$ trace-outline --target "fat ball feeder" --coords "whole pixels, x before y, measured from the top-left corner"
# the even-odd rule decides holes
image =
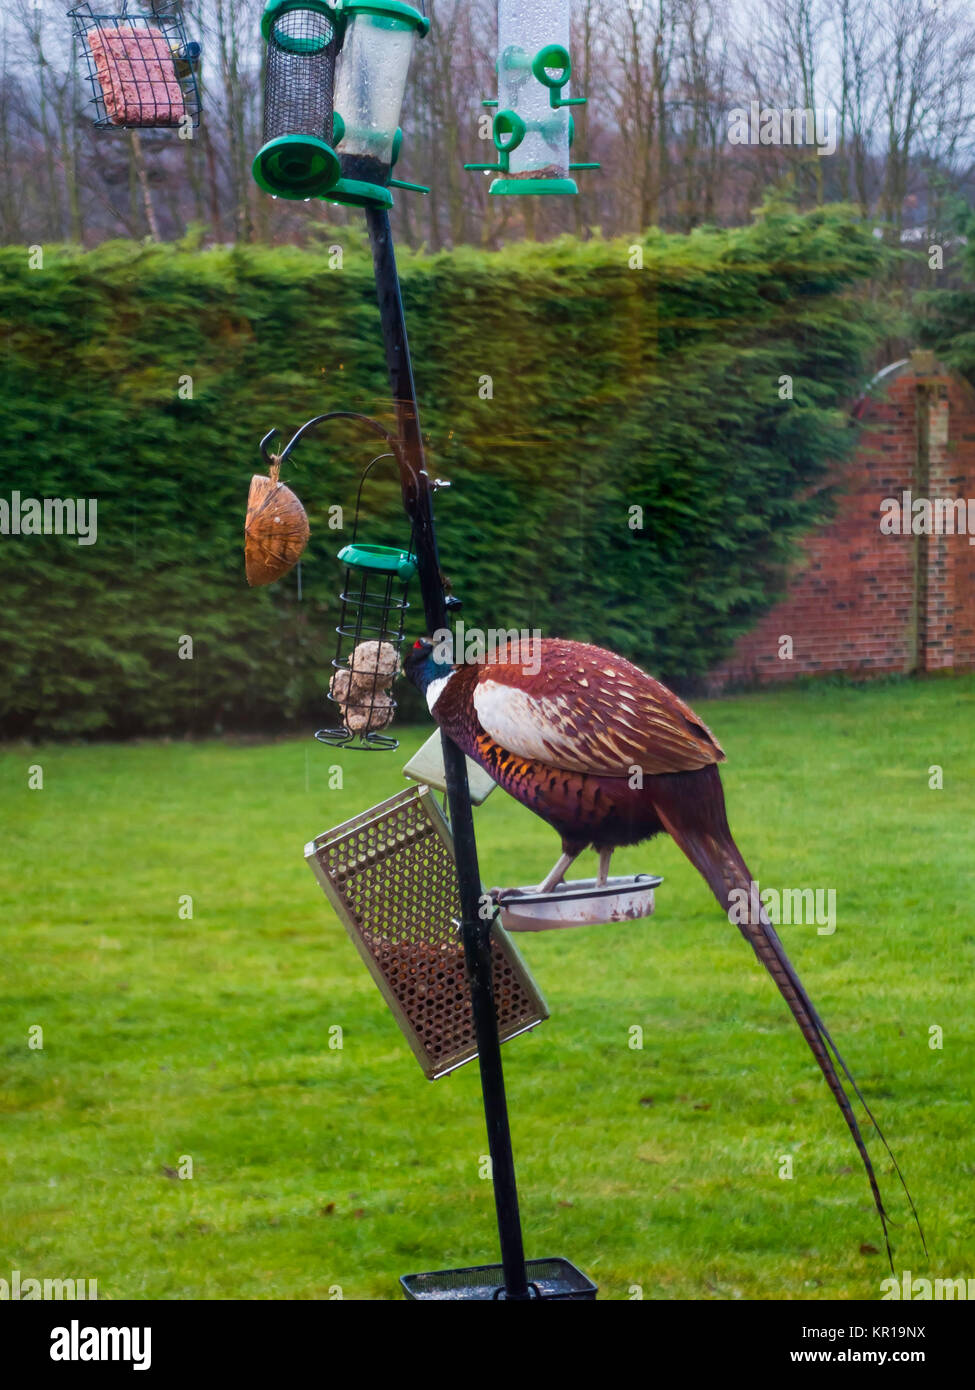
[[[358,500],[352,542],[340,549],[337,558],[344,567],[344,583],[340,592],[341,616],[336,630],[338,641],[328,695],[343,717],[340,726],[317,731],[316,738],[321,742],[340,747],[393,750],[399,741],[381,733],[393,720],[396,704],[391,692],[393,682],[401,673],[400,654],[409,602],[407,596],[410,580],[416,575],[416,560],[408,548],[358,542],[359,510]],[[362,483],[378,460],[373,461],[363,475]]]
[[[393,188],[415,188],[392,177],[402,141],[399,114],[412,47],[430,26],[419,10],[397,1],[277,0],[266,9],[261,29],[268,44],[264,144],[254,162],[254,178],[269,192],[292,199],[317,197],[363,207],[370,237],[389,381],[396,415],[395,433],[355,412],[331,412],[304,425],[276,458],[282,463],[305,433],[338,418],[356,419],[384,439],[396,465],[410,538],[402,545],[380,546],[354,539],[337,557],[344,568],[338,640],[328,692],[343,721],[317,735],[322,743],[374,751],[397,746],[377,725],[388,714],[412,580],[419,585],[426,631],[442,631],[460,600],[447,593],[440,567],[432,498],[440,485],[428,476],[389,217]],[[467,760],[456,743],[442,734],[437,754],[429,743],[403,769],[418,784],[310,842],[305,854],[430,1078],[477,1057],[482,1088],[501,1257],[499,1264],[403,1276],[402,1290],[409,1299],[591,1299],[596,1287],[568,1261],[557,1258],[525,1261],[500,1047],[502,1042],[542,1022],[548,1011],[481,883],[471,805],[494,789],[481,774],[472,796]],[[444,789],[449,820],[439,813],[433,787]]]
[[[566,0],[533,0],[529,6],[521,0],[498,0],[498,99],[484,99],[483,106],[496,109],[491,134],[499,158],[496,164],[471,163],[464,166],[467,171],[497,172],[489,190],[492,195],[575,195],[579,190],[571,175],[574,171],[599,168],[599,164],[571,162],[574,125],[569,107],[585,105],[587,98],[566,95],[572,71],[569,47],[570,7]]]

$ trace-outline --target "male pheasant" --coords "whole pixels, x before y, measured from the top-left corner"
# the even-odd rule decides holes
[[[737,925],[781,991],[838,1104],[864,1164],[893,1267],[885,1211],[873,1166],[837,1066],[842,1070],[875,1127],[903,1184],[899,1168],[863,1097],[792,966],[753,885],[752,877],[729,830],[718,767],[726,756],[712,734],[685,702],[629,661],[592,645],[561,639],[538,639],[504,644],[494,660],[453,666],[432,641],[421,639],[406,656],[405,673],[425,696],[434,719],[453,741],[509,793],[553,826],[562,838],[562,856],[539,888],[551,892],[572,862],[589,845],[599,851],[600,881],[606,881],[612,850],[667,832],[706,880],[722,908]]]

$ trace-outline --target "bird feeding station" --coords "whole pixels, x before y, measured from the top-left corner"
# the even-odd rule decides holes
[[[499,157],[496,164],[466,164],[465,170],[498,173],[488,191],[494,195],[574,195],[579,191],[571,172],[600,167],[594,163],[575,163],[570,159],[575,127],[569,108],[586,104],[586,98],[567,95],[571,72],[570,41],[570,5],[564,0],[498,0],[498,98],[484,100],[483,106],[496,108],[491,135]]]
[[[394,0],[269,0],[260,26],[267,44],[263,144],[254,161],[253,174],[260,187],[275,196],[299,201],[319,197],[347,205],[392,207],[391,186],[425,192],[422,187],[391,178],[402,144],[399,118],[415,37],[427,33],[430,21],[410,5]]]
[[[317,197],[362,206],[370,238],[388,376],[396,418],[395,435],[369,418],[340,410],[307,422],[278,457],[282,463],[304,433],[339,417],[359,420],[384,438],[397,467],[409,541],[384,548],[356,537],[338,555],[344,570],[339,640],[329,694],[342,711],[341,727],[318,732],[322,743],[373,750],[396,745],[372,725],[377,709],[386,717],[414,565],[426,632],[442,631],[459,600],[447,592],[440,566],[432,497],[439,486],[428,474],[389,216],[392,187],[412,187],[392,177],[402,139],[397,121],[413,42],[429,28],[421,12],[394,0],[325,4],[320,0],[279,0],[266,10],[261,29],[268,44],[264,145],[254,161],[255,180],[267,191],[289,198]],[[566,1259],[525,1259],[500,1046],[542,1020],[548,1011],[481,885],[467,760],[458,745],[441,732],[438,763],[425,781],[310,842],[305,853],[430,1077],[476,1056],[480,1073],[501,1257],[498,1264],[404,1276],[402,1288],[409,1299],[591,1299],[596,1287]],[[447,817],[442,816],[429,790],[430,782],[445,789]],[[352,728],[352,711],[364,708],[365,728]],[[363,701],[362,681],[385,699]]]
[[[98,129],[192,129],[199,126],[201,103],[198,76],[201,51],[200,43],[188,39],[179,5],[150,4],[147,12],[129,12],[126,0],[119,14],[97,13],[88,2],[69,10],[77,52],[84,63],[91,92],[94,126]]]

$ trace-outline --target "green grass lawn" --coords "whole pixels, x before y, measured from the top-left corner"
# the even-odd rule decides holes
[[[101,1298],[396,1298],[398,1274],[496,1260],[491,1186],[479,1173],[486,1146],[476,1065],[429,1084],[302,858],[305,841],[401,788],[400,765],[429,730],[405,730],[399,753],[339,755],[307,739],[258,744],[186,742],[0,749],[3,842],[2,925],[0,1277],[96,1277]],[[653,919],[518,938],[553,1013],[548,1023],[503,1048],[528,1254],[565,1254],[593,1276],[610,1298],[769,1298],[876,1298],[888,1269],[867,1183],[845,1125],[780,995],[669,839],[618,854],[614,869],[664,874]],[[972,1141],[975,759],[975,679],[753,695],[697,706],[729,753],[724,777],[733,832],[761,886],[835,888],[837,931],[783,925],[786,948],[892,1144],[919,1208],[932,1256],[927,1265],[876,1135],[869,1140],[894,1217],[895,1268],[934,1277],[975,1275]],[[536,882],[559,851],[555,833],[498,791],[476,812],[484,882]],[[329,789],[329,766],[342,759],[345,788]],[[944,767],[944,790],[928,788],[930,765]],[[28,790],[30,765],[43,767],[43,790]],[[345,1033],[341,1052],[327,1045],[332,1024]],[[192,895],[193,920],[179,918],[180,896]],[[29,1029],[41,1026],[44,1050],[28,1048]],[[192,1179],[175,1176],[184,1155],[192,1156]],[[779,1178],[782,1155],[792,1155],[793,1179]],[[643,1028],[642,1051],[628,1046],[632,1026]],[[931,1027],[943,1028],[943,1048],[928,1046]]]

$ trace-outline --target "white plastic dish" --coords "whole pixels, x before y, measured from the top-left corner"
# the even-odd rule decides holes
[[[601,886],[596,878],[563,883],[544,895],[535,887],[492,889],[491,896],[501,909],[500,922],[506,931],[541,931],[589,925],[633,921],[650,916],[655,910],[654,890],[663,880],[658,876],[642,874],[634,876],[610,878]]]

